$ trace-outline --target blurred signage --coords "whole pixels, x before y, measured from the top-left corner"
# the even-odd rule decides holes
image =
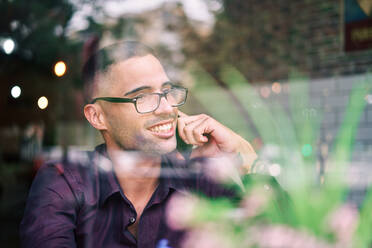
[[[345,51],[349,51],[366,50],[372,48],[372,0],[344,0],[344,19],[345,23],[344,32],[344,47]]]

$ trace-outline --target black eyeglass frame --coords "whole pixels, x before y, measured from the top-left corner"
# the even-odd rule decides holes
[[[157,110],[160,105],[161,98],[164,97],[168,100],[167,95],[173,87],[174,88],[180,89],[185,91],[185,98],[181,103],[172,105],[170,106],[175,107],[182,106],[186,102],[188,91],[188,89],[184,87],[176,85],[172,85],[171,89],[164,91],[166,92],[160,93],[151,93],[140,95],[136,97],[132,98],[111,97],[98,97],[93,99],[90,103],[90,104],[94,104],[96,101],[101,100],[114,103],[133,103],[135,106],[136,111],[141,114],[144,114],[153,112]],[[143,97],[145,95],[157,95],[159,96],[157,106],[154,110],[144,112],[140,112],[137,107],[137,101],[138,99]]]

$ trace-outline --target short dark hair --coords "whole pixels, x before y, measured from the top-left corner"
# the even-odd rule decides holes
[[[153,49],[137,41],[125,41],[113,44],[105,47],[96,51],[90,51],[91,55],[85,57],[88,57],[83,67],[82,72],[83,86],[84,84],[83,90],[85,102],[88,103],[92,100],[93,95],[93,91],[96,83],[96,76],[100,73],[105,73],[110,65],[122,61],[129,59],[133,57],[140,57],[145,56],[150,54],[157,57]],[[91,46],[92,48],[86,50],[94,50],[94,47],[98,47],[98,42],[94,40]]]

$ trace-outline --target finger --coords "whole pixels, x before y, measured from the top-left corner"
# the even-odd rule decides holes
[[[190,115],[190,116],[183,113],[179,111],[178,110],[179,115],[178,113],[178,119],[183,120],[187,126],[190,123],[199,119],[207,117],[205,114],[194,115]]]
[[[190,155],[189,159],[192,159],[202,157],[208,157],[202,152],[204,151],[204,147],[203,146],[199,146],[201,147],[198,147],[192,150],[191,154]]]
[[[218,150],[216,148],[216,144],[214,140],[209,140],[209,142],[208,143],[204,143],[203,145],[196,148],[192,150],[192,152],[190,155],[190,159],[200,157],[212,157],[217,155],[218,154]]]
[[[186,125],[186,124],[183,118],[178,118],[177,123],[178,127],[177,125],[178,133],[179,135],[182,140],[187,144],[189,144],[184,133],[184,128]]]
[[[192,126],[194,125],[189,126],[191,124],[198,121],[200,118],[201,117],[197,117],[193,116],[193,117],[188,119],[186,123],[186,121],[185,118],[178,118],[178,133],[182,140],[187,144],[192,144],[197,145],[195,140],[188,134],[191,132],[186,130],[192,130]],[[187,127],[188,126],[190,127]]]
[[[194,129],[199,126],[205,119],[199,119],[187,124],[184,128],[184,133],[188,142],[191,144],[201,146],[199,145],[203,145],[204,142],[202,142],[199,136],[202,136],[202,133],[197,133],[199,130]]]
[[[205,132],[209,129],[208,126],[209,120],[207,117],[200,122],[201,123],[195,124],[195,126],[192,133],[193,133],[194,139],[199,143],[204,143],[208,142],[208,138],[204,135],[208,132]]]
[[[189,116],[185,114],[180,111],[177,112],[182,114],[178,116],[178,132],[180,137],[188,144],[187,138],[184,131],[185,126],[186,126],[193,122],[202,118],[206,117],[206,115],[199,115]]]

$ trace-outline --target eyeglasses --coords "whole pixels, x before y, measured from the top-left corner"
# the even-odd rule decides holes
[[[102,97],[94,98],[91,102],[91,104],[95,103],[97,100],[101,100],[114,103],[133,103],[135,106],[137,112],[141,114],[149,113],[155,111],[159,107],[160,103],[162,97],[165,97],[170,105],[173,107],[177,107],[183,105],[186,101],[188,89],[180,86],[173,85],[171,88],[167,89],[162,93],[152,93],[142,94],[136,97],[132,98],[108,97]]]

